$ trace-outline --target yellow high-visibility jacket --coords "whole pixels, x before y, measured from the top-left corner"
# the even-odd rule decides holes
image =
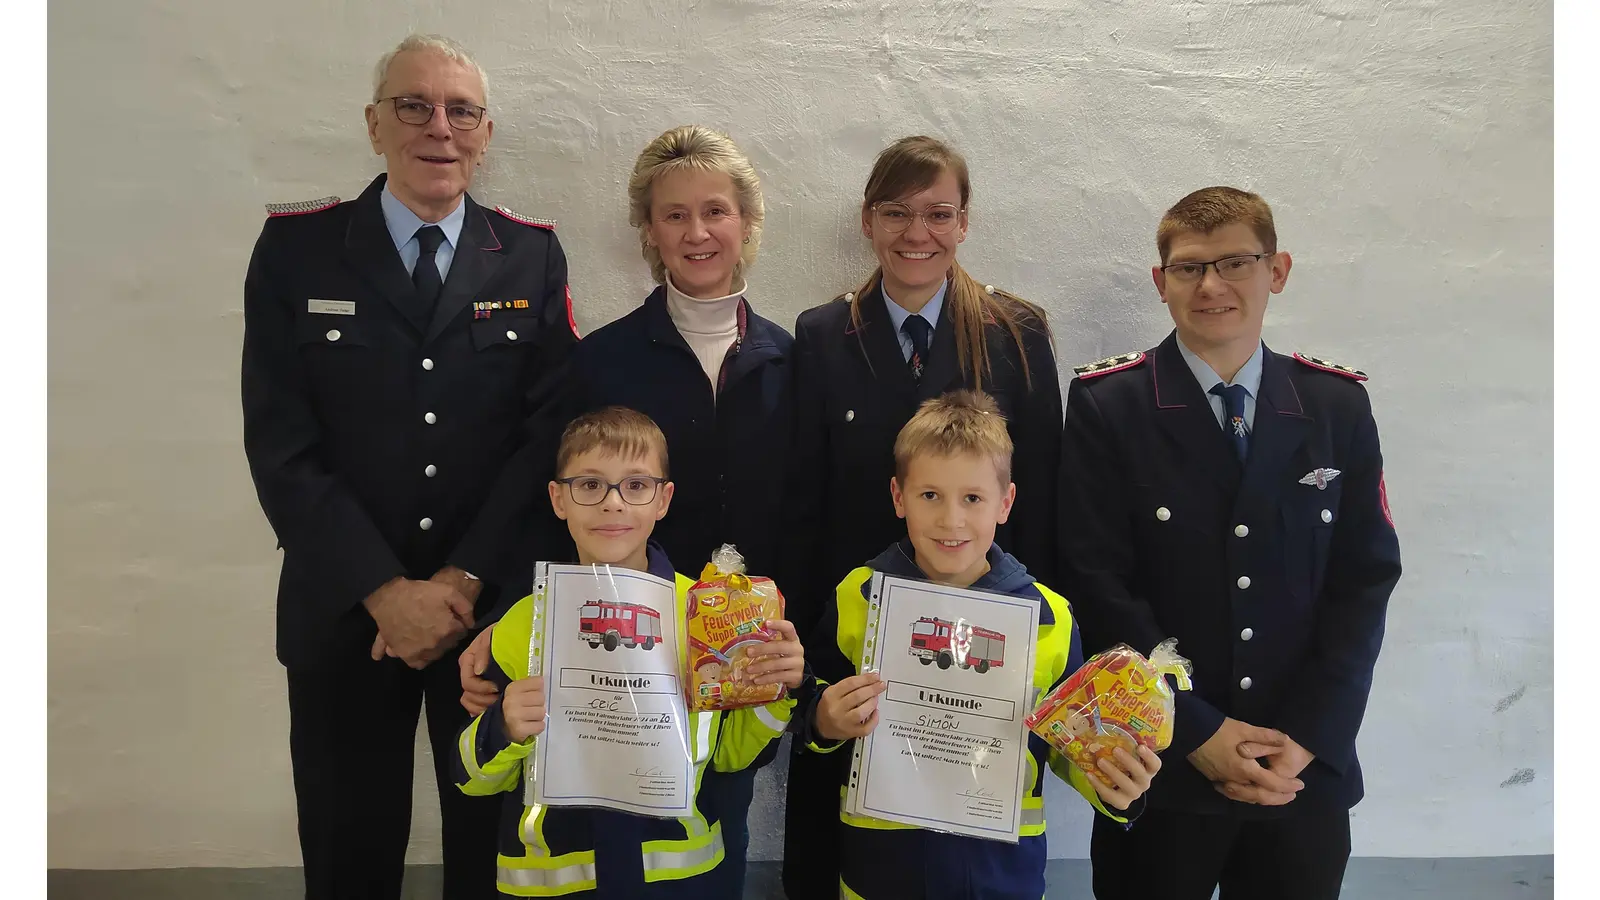
[[[745,768],[786,729],[795,700],[789,697],[763,706],[690,714],[687,730],[695,766],[696,810],[689,818],[660,819],[610,810],[567,807],[527,807],[520,789],[531,744],[509,742],[498,700],[467,726],[460,735],[455,769],[458,787],[466,794],[481,795],[508,792],[502,817],[497,880],[502,895],[524,897],[549,897],[579,894],[597,898],[704,898],[722,896],[718,868],[724,858],[720,813],[704,788],[711,779]],[[515,604],[495,626],[492,636],[493,663],[484,674],[501,688],[527,676],[533,598],[527,597]],[[676,582],[678,608],[683,611],[693,579],[674,573],[664,554],[653,542],[649,549],[649,572]]]
[[[1046,766],[1082,796],[1099,813],[1125,824],[1144,806],[1142,798],[1126,813],[1107,807],[1080,770],[1036,735],[1028,734],[1027,789],[1022,802],[1020,840],[1015,844],[936,832],[869,817],[852,816],[843,811],[844,785],[840,787],[841,804],[840,897],[885,900],[906,896],[958,899],[974,896],[1004,900],[1035,900],[1043,896],[1046,853],[1043,771]],[[818,633],[834,633],[837,647],[816,647],[813,657],[818,686],[807,709],[806,750],[828,754],[850,746],[851,742],[827,742],[816,736],[812,726],[823,682],[835,682],[856,673],[867,626],[868,592],[874,572],[921,579],[927,578],[915,564],[909,541],[900,542],[847,575],[837,588],[834,607],[827,612]],[[1039,624],[1032,683],[1041,696],[1083,665],[1083,652],[1067,599],[1036,581],[1016,559],[994,544],[988,554],[990,569],[972,588],[1039,600]],[[841,774],[848,778],[848,766],[841,766]]]

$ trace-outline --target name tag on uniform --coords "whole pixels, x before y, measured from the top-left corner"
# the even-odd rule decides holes
[[[348,315],[355,315],[355,301],[349,301],[315,299],[308,299],[308,312],[315,314]]]

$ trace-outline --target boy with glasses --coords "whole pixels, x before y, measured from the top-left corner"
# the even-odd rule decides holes
[[[532,738],[546,731],[544,678],[527,676],[534,599],[530,595],[515,603],[494,628],[486,677],[496,685],[498,698],[460,733],[455,781],[469,795],[504,794],[497,883],[505,896],[580,896],[600,898],[734,898],[739,874],[725,866],[721,816],[716,797],[703,788],[709,772],[735,772],[751,764],[787,726],[797,695],[758,707],[694,714],[714,717],[709,747],[690,744],[698,759],[696,812],[685,819],[661,819],[610,810],[572,807],[525,807],[520,789]],[[680,615],[695,579],[676,573],[660,546],[650,540],[655,523],[667,513],[675,488],[668,478],[666,438],[650,417],[624,407],[610,407],[575,418],[563,433],[548,496],[556,515],[568,524],[580,564],[640,570],[675,583]],[[745,672],[757,684],[782,683],[795,692],[806,678],[803,649],[789,621],[769,621],[767,626],[781,635],[749,655],[755,660]]]

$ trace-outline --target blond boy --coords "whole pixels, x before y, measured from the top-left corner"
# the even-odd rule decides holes
[[[1079,667],[1083,658],[1068,602],[1034,579],[1020,563],[993,542],[995,529],[1008,518],[1017,491],[1010,480],[1011,443],[1004,420],[992,397],[965,390],[927,401],[899,434],[894,449],[896,474],[889,485],[897,513],[906,520],[908,537],[845,577],[821,631],[837,635],[837,647],[821,647],[814,661],[819,682],[832,682],[806,712],[808,750],[831,753],[878,727],[878,699],[887,686],[876,673],[856,674],[866,620],[868,586],[875,572],[1036,599],[1039,625],[1033,686],[1042,691],[1054,687]],[[1030,779],[1024,802],[1022,836],[1016,845],[924,830],[841,813],[841,896],[851,898],[1038,898],[1043,895],[1046,854],[1042,772],[1047,764],[1101,813],[1123,824],[1161,766],[1158,757],[1142,747],[1138,759],[1121,750],[1096,773],[1083,773],[1036,737],[1029,735]]]

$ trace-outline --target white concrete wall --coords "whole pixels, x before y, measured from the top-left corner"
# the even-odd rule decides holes
[[[50,866],[297,865],[282,672],[272,654],[275,548],[245,470],[237,405],[242,275],[267,202],[356,194],[378,168],[361,131],[372,61],[410,29],[446,31],[473,47],[491,73],[497,134],[476,196],[561,222],[581,327],[591,331],[642,298],[648,276],[626,224],[623,182],[635,152],[661,129],[692,120],[732,130],[765,177],[769,228],[750,294],[779,323],[861,280],[871,259],[856,230],[856,204],[874,153],[894,137],[923,131],[953,140],[970,157],[976,190],[964,261],[974,274],[1045,304],[1056,326],[1062,367],[1156,343],[1170,326],[1147,278],[1158,214],[1189,189],[1218,182],[1250,187],[1274,202],[1283,243],[1299,263],[1269,319],[1269,344],[1323,354],[1367,369],[1388,456],[1387,481],[1407,560],[1362,741],[1370,798],[1356,810],[1356,854],[1410,856],[1545,853],[1552,851],[1551,14],[1548,3],[1480,0],[1082,0],[501,2],[379,3],[60,0],[50,10]],[[1052,854],[1086,856],[1085,816],[1055,793]],[[414,859],[438,859],[431,779],[420,764]],[[776,852],[771,792],[757,803],[755,858]]]

